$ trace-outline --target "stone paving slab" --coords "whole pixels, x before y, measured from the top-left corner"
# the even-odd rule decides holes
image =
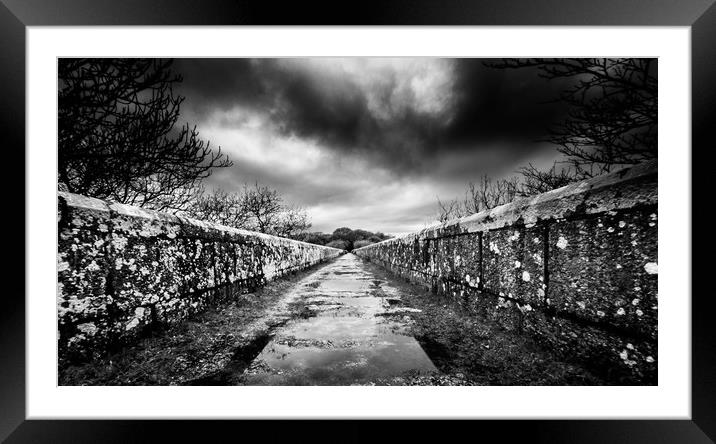
[[[366,269],[365,263],[353,255],[345,255],[307,278],[297,285],[298,291],[292,299],[294,304],[302,304],[309,314],[291,320],[274,331],[273,338],[264,348],[240,377],[241,383],[261,385],[341,385],[364,384],[379,378],[398,377],[407,373],[426,375],[437,373],[437,369],[415,338],[407,333],[408,321],[399,308],[394,306],[400,299],[395,288]]]

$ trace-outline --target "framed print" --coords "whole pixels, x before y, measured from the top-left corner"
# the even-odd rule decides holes
[[[133,442],[162,438],[201,439],[207,427],[232,433],[236,420],[280,438],[311,432],[317,424],[291,421],[284,427],[246,420],[327,419],[351,440],[366,440],[368,419],[470,419],[513,440],[713,442],[715,435],[713,342],[708,327],[712,304],[707,290],[696,291],[691,279],[710,262],[692,254],[692,205],[706,201],[691,196],[709,189],[691,157],[706,145],[713,91],[716,9],[711,2],[460,2],[374,3],[347,14],[328,4],[295,4],[282,7],[255,2],[21,2],[2,0],[4,123],[7,147],[24,147],[25,189],[25,226],[24,300],[13,291],[3,314],[2,436],[10,442]],[[417,437],[443,423],[390,424]]]

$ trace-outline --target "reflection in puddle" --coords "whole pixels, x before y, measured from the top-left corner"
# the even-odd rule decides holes
[[[361,261],[353,255],[345,255],[314,277],[314,281],[303,286],[303,310],[310,310],[312,315],[295,318],[276,330],[274,336],[243,374],[243,383],[262,385],[346,385],[410,373],[417,374],[438,372],[432,362],[416,340],[405,333],[408,320],[399,315],[399,296],[394,288],[382,281],[378,281],[364,269]]]

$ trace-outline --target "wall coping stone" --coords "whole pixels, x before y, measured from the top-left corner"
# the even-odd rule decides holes
[[[68,206],[101,213],[106,212],[108,216],[113,214],[163,223],[170,223],[179,225],[184,228],[191,228],[207,232],[213,230],[232,235],[249,236],[271,241],[287,241],[312,247],[322,247],[327,249],[341,251],[335,248],[277,236],[263,233],[246,230],[191,218],[129,205],[117,203],[102,199],[95,198],[73,193],[59,191],[58,196],[63,199]]]
[[[518,198],[509,203],[460,218],[436,224],[411,233],[405,234],[357,249],[356,251],[372,248],[380,244],[401,241],[407,241],[417,238],[429,238],[440,237],[442,232],[459,233],[468,233],[491,230],[522,224],[529,227],[544,221],[564,219],[577,214],[589,215],[632,208],[636,206],[656,205],[658,201],[658,194],[655,187],[646,190],[638,185],[644,183],[656,182],[658,173],[658,160],[653,160],[607,174],[581,181],[534,196]],[[638,186],[634,189],[628,189],[633,184]]]

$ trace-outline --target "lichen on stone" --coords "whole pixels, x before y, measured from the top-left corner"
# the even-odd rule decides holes
[[[565,249],[568,245],[568,241],[562,236],[560,236],[556,244],[557,247],[561,249]]]

